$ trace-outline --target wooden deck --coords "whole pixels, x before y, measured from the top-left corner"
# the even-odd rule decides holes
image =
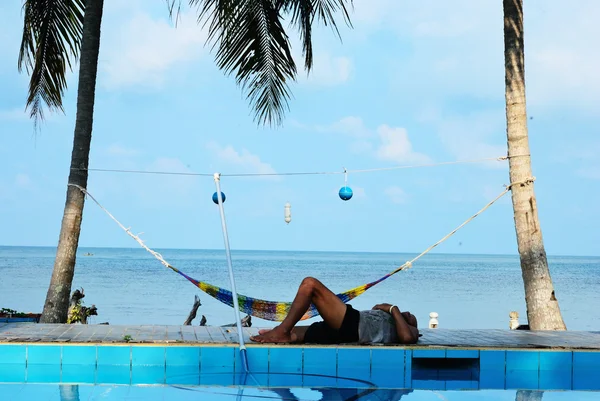
[[[42,324],[28,323],[0,323],[0,343],[120,343],[195,344],[234,345],[238,343],[237,329],[233,327],[167,326],[155,325],[127,326]],[[567,331],[563,332],[538,331],[478,330],[421,329],[422,336],[414,347],[432,348],[436,347],[447,348],[453,347],[487,349],[521,349],[525,348],[544,349],[577,349],[600,350],[600,332]],[[244,328],[244,338],[247,344],[253,344],[248,337],[257,333],[258,328]]]

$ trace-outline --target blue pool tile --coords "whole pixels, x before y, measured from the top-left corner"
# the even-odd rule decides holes
[[[200,367],[200,359],[201,347],[176,346],[170,346],[166,348],[166,366],[193,366]]]
[[[404,372],[405,358],[405,351],[402,349],[379,349],[373,348],[371,354],[371,364],[372,370],[384,370],[398,372]]]
[[[94,344],[94,346],[62,346],[62,365],[96,365],[97,355],[97,348]]]
[[[234,369],[234,352],[237,348],[229,347],[205,347],[201,350],[200,359],[201,357],[200,367],[201,373],[205,373],[209,374],[216,373],[233,373]]]
[[[405,368],[404,372],[405,378],[405,385],[406,387],[410,387],[412,378],[412,350],[405,350]]]
[[[216,373],[205,373],[201,371],[199,378],[200,385],[205,386],[224,386],[229,387],[233,385],[235,381],[234,378],[235,374],[233,371]]]
[[[96,382],[106,384],[130,384],[131,379],[130,376],[131,372],[130,370],[130,366],[126,365],[104,365],[100,364],[97,366],[96,377]]]
[[[600,352],[585,352],[573,351],[573,367],[577,369],[600,369]]]
[[[539,366],[540,371],[543,370],[559,370],[563,371],[566,370],[571,371],[573,364],[573,353],[569,351],[570,352],[557,352],[551,351],[545,352],[539,352],[540,359]]]
[[[539,389],[544,390],[568,390],[572,389],[572,374],[571,370],[540,370],[539,375]]]
[[[445,381],[435,380],[412,380],[412,384],[411,388],[415,389],[424,390],[445,390],[446,383]]]
[[[445,358],[446,356],[446,351],[443,349],[425,350],[419,349],[415,349],[412,354],[414,359],[415,358]]]
[[[246,349],[246,355],[249,368],[251,372],[256,373],[268,373],[269,365],[269,349],[265,347],[251,347]],[[245,372],[241,355],[239,348],[235,348],[234,355],[235,372],[240,373]]]
[[[130,390],[130,386],[117,385],[113,384],[102,384],[93,387],[93,391],[88,401],[107,401],[126,400]],[[147,400],[150,401],[156,401],[154,400]],[[117,367],[122,369],[122,367]]]
[[[302,385],[305,387],[337,387],[337,378],[335,375],[331,376],[327,375],[321,375],[317,373],[310,373],[308,374],[304,374],[302,378]]]
[[[23,387],[22,383],[17,384],[15,383],[8,384],[0,384],[0,394],[2,398],[9,401],[18,400],[23,399],[19,395]],[[0,371],[1,373],[1,366]]]
[[[528,371],[538,371],[539,367],[539,351],[520,351],[506,350],[506,367],[507,371],[511,370]]]
[[[16,364],[0,364],[0,382],[9,383],[21,383],[25,382],[26,376],[26,365],[22,363]]]
[[[131,353],[131,362],[132,366],[165,366],[165,347],[155,346],[132,346]]]
[[[373,384],[368,379],[368,375],[358,380],[352,378],[346,377],[337,377],[337,383],[336,387],[339,388],[360,389],[373,388]]]
[[[273,387],[299,387],[303,385],[303,376],[298,373],[278,373],[270,372],[268,376],[268,386]]]
[[[93,384],[95,383],[96,367],[95,365],[91,365],[65,365],[62,367],[61,378],[61,383],[82,383]]]
[[[160,386],[131,386],[127,395],[126,401],[158,401],[164,399],[164,387]],[[142,366],[142,368],[155,368],[155,366]]]
[[[61,361],[61,346],[47,345],[27,345],[27,365],[40,365],[44,364],[59,365],[60,367]]]
[[[447,380],[445,383],[445,390],[475,390],[479,389],[479,382],[475,380]]]
[[[506,385],[505,380],[505,374],[504,367],[501,369],[481,369],[479,375],[479,381],[480,389],[505,389]]]
[[[371,352],[371,381],[379,387],[383,387],[392,388],[390,387],[401,388],[405,386],[405,350],[399,349],[379,349],[373,348]]]
[[[269,373],[280,374],[285,373],[302,374],[303,354],[303,348],[284,348],[275,347],[269,349]]]
[[[199,380],[200,370],[198,365],[185,365],[180,366],[172,365],[166,365],[166,384],[185,385],[200,385]]]
[[[479,358],[479,350],[455,350],[449,349],[447,350],[446,351],[446,358],[465,358],[463,359],[472,358]]]
[[[485,370],[494,370],[492,371],[502,370],[504,373],[506,361],[506,351],[486,350],[481,350],[480,353],[480,369]]]
[[[340,348],[338,351],[338,366],[337,371],[338,377],[345,378],[366,378],[370,376],[371,350],[363,348]]]
[[[8,345],[2,344],[0,347],[0,364],[26,364],[26,345]]]
[[[577,352],[573,352],[573,390],[600,390],[600,353],[596,352]]]
[[[61,365],[38,364],[32,365],[28,364],[27,369],[27,383],[59,383],[61,376]]]
[[[539,375],[537,370],[506,370],[506,389],[539,389]]]
[[[165,401],[169,401],[173,400],[180,401],[199,401],[206,397],[206,391],[202,389],[196,387],[178,386],[174,387],[168,386],[164,388],[163,395]],[[222,399],[227,400],[233,400],[235,397],[223,397]],[[214,397],[215,401],[221,399]],[[155,401],[154,399],[150,399],[147,401]]]
[[[269,379],[269,373],[256,373],[252,372],[251,374],[243,373],[234,373],[234,384],[237,385],[258,386],[263,387],[267,387]]]
[[[58,392],[58,387],[54,384],[30,384],[23,386],[19,394],[18,401],[25,400],[60,400],[60,395],[56,393]]]
[[[98,366],[103,365],[115,365],[130,366],[131,360],[131,346],[111,346],[99,345],[97,348],[97,362]]]
[[[371,374],[370,381],[378,387],[383,388],[405,388],[405,378],[404,371],[386,371],[382,369],[372,370]]]
[[[337,368],[337,348],[310,348],[304,348],[304,353],[303,370],[304,374],[317,375],[336,376]]]
[[[149,365],[133,365],[131,368],[131,384],[145,384],[149,385],[156,384],[165,384],[165,366]]]

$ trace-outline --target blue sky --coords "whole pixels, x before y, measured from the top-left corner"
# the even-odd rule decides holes
[[[506,153],[504,112],[503,27],[501,1],[460,1],[445,5],[437,1],[355,0],[354,29],[341,28],[343,43],[324,27],[315,36],[315,70],[308,79],[303,72],[292,88],[294,95],[283,128],[258,128],[239,87],[215,68],[211,53],[203,46],[206,35],[186,13],[176,30],[169,21],[164,2],[105,0],[91,164],[95,168],[221,173],[250,172],[334,171],[498,157]],[[347,178],[356,196],[344,203],[336,195],[344,180],[342,175],[272,178],[222,178],[232,248],[419,252],[436,241],[501,192],[508,179],[506,161],[352,174]],[[526,62],[529,126],[537,199],[546,248],[549,254],[600,255],[597,245],[600,216],[600,110],[600,56],[593,38],[600,37],[600,3],[582,0],[569,7],[556,0],[542,2],[526,2]],[[64,114],[51,115],[37,136],[24,110],[28,77],[16,71],[22,21],[19,1],[0,3],[0,223],[0,245],[56,245],[63,209],[75,118],[76,72],[70,75]],[[210,199],[215,187],[211,178],[139,175],[91,172],[88,190],[112,213],[154,247],[222,248],[218,210]],[[440,253],[516,253],[516,244],[510,200],[508,195],[438,249]],[[85,208],[81,242],[83,246],[135,247],[134,243],[90,201]],[[283,223],[284,203],[292,203],[292,224]]]

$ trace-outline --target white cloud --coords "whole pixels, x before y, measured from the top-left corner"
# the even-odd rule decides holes
[[[105,74],[105,87],[113,89],[130,86],[159,87],[163,84],[170,69],[198,58],[205,52],[204,46],[206,39],[206,33],[197,23],[195,18],[190,14],[182,14],[176,28],[165,19],[153,19],[148,14],[137,13],[123,28],[109,39],[107,44],[101,49],[100,64]]]
[[[259,156],[253,154],[246,149],[238,151],[230,145],[226,146],[220,146],[216,141],[212,141],[207,144],[207,149],[211,151],[216,157],[219,160],[228,165],[236,167],[241,169],[241,171],[235,171],[241,173],[273,174],[277,173],[271,165],[262,161]]]
[[[332,124],[324,126],[317,126],[316,129],[322,132],[334,132],[344,134],[353,137],[360,138],[364,138],[372,136],[373,134],[364,124],[361,118],[353,116],[347,116]]]
[[[386,125],[381,125],[377,130],[378,135],[381,143],[376,152],[377,157],[382,160],[391,161],[397,163],[426,163],[432,161],[427,155],[420,153],[414,151],[405,128],[395,127],[390,127]]]
[[[504,100],[503,23],[502,3],[497,1],[457,0],[453,2],[441,2],[437,0],[424,0],[417,2],[390,0],[355,0],[355,11],[351,16],[359,35],[371,35],[379,31],[386,31],[411,44],[411,53],[402,53],[394,62],[398,74],[393,83],[398,91],[413,91],[416,101],[450,101],[462,95],[491,99]],[[529,106],[598,114],[600,99],[600,56],[597,49],[597,39],[600,35],[600,2],[593,0],[579,0],[576,7],[566,7],[558,0],[547,0],[543,2],[524,2],[527,95]],[[556,29],[566,25],[570,29]]]
[[[405,128],[397,127],[391,127],[385,124],[381,125],[374,131],[370,129],[366,126],[361,118],[354,116],[349,116],[343,118],[336,122],[328,125],[320,125],[313,128],[317,131],[322,132],[340,133],[354,139],[349,145],[349,151],[353,153],[369,154],[380,160],[389,161],[396,163],[429,163],[431,160],[427,155],[414,151]]]
[[[505,144],[504,119],[504,113],[500,109],[498,112],[482,113],[476,113],[460,117],[444,118],[437,123],[437,127],[440,140],[447,151],[459,160],[494,158],[500,157],[507,154],[507,149]],[[484,164],[485,166],[493,168],[505,168],[507,162],[491,161]],[[492,137],[500,139],[503,143],[502,145],[493,143]]]
[[[403,189],[397,186],[388,186],[384,191],[385,195],[387,195],[392,203],[400,204],[404,204],[408,201],[408,197],[406,193],[405,193]]]
[[[350,59],[346,57],[335,57],[325,53],[323,53],[314,55],[313,68],[308,76],[304,73],[299,73],[299,82],[305,82],[312,85],[323,86],[334,86],[342,84],[346,82],[350,79],[352,70],[352,63]],[[295,59],[301,62],[304,62],[300,59]]]

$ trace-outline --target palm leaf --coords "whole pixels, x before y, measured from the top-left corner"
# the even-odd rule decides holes
[[[335,19],[335,14],[340,12],[348,26],[352,26],[346,3],[352,4],[354,0],[278,0],[281,8],[287,14],[291,14],[291,22],[299,31],[303,47],[303,55],[305,59],[305,67],[308,72],[312,69],[313,63],[312,40],[312,28],[316,16],[318,22],[322,22],[326,26],[330,25],[341,40],[341,37]]]
[[[82,38],[84,5],[84,0],[25,0],[23,7],[24,17],[23,33],[19,55],[18,64],[20,73],[24,67],[30,76],[27,105],[36,126],[44,118],[42,103],[46,104],[50,110],[59,110],[64,111],[62,104],[63,93],[67,86],[66,78],[67,66],[72,70],[72,60],[76,61],[78,57]]]
[[[331,26],[339,34],[334,17],[338,12],[342,13],[345,21],[350,25],[350,20],[346,4],[352,4],[352,0],[188,0],[190,7],[198,7],[198,20],[208,31],[208,41],[216,52],[215,57],[217,66],[227,74],[234,74],[237,82],[247,92],[247,96],[254,110],[255,120],[270,125],[281,125],[286,109],[288,111],[291,94],[289,82],[295,80],[297,73],[296,65],[292,56],[289,38],[283,26],[284,16],[290,15],[292,25],[299,30],[302,42],[305,68],[310,72],[313,64],[312,35],[312,27],[315,20]],[[182,0],[166,0],[171,17],[176,9],[179,16]]]

